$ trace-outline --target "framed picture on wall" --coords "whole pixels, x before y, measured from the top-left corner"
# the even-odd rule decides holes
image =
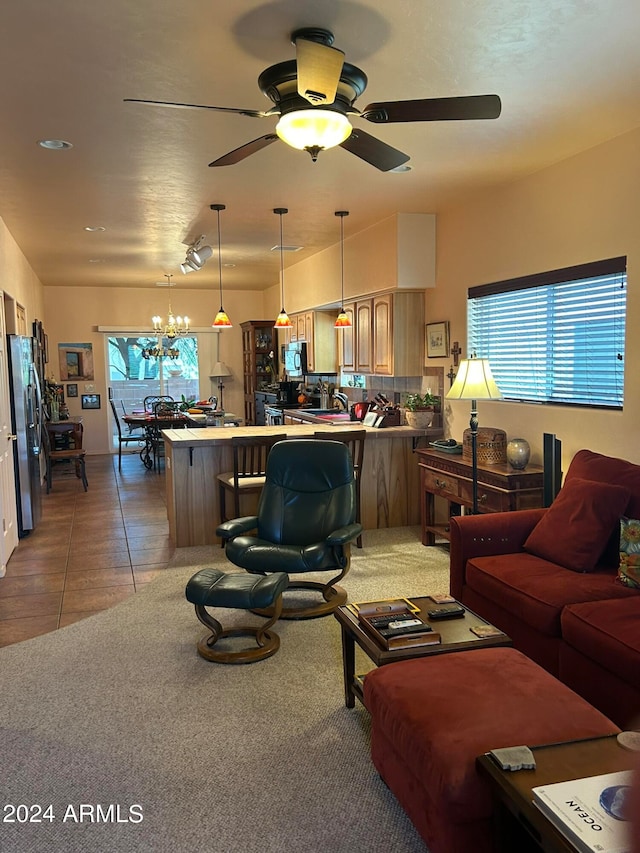
[[[100,394],[81,394],[81,405],[82,409],[101,409]]]
[[[78,397],[78,385],[75,383],[71,383],[66,385],[67,391],[67,397]]]
[[[449,353],[449,325],[448,321],[426,324],[425,330],[426,336],[426,354],[428,358],[438,358],[447,357]]]

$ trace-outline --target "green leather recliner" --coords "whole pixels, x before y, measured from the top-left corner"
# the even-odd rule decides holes
[[[259,500],[257,515],[227,521],[217,527],[216,533],[225,540],[226,556],[234,564],[252,573],[285,572],[291,577],[281,618],[310,618],[327,615],[346,602],[347,592],[336,584],[348,573],[350,558],[350,544],[362,531],[362,526],[355,522],[356,508],[356,494],[351,455],[347,446],[339,441],[323,440],[288,440],[277,443],[272,449],[268,459],[265,484]],[[338,571],[326,582],[305,579],[293,580],[291,575]],[[286,602],[293,595],[296,600],[292,603]]]

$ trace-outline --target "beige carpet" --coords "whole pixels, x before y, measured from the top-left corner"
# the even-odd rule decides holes
[[[368,714],[359,704],[353,711],[344,707],[339,626],[333,617],[310,621],[277,623],[282,645],[275,657],[249,666],[233,667],[207,663],[196,654],[195,644],[204,631],[184,597],[184,586],[191,574],[204,565],[228,566],[221,548],[179,549],[167,570],[138,595],[105,612],[48,635],[0,649],[2,744],[0,763],[4,803],[51,806],[52,821],[3,824],[0,848],[15,853],[74,851],[141,853],[162,851],[224,853],[279,853],[328,850],[348,853],[425,853],[423,842],[372,767],[369,757]],[[352,600],[423,594],[448,589],[448,552],[442,548],[423,548],[416,527],[365,533],[365,548],[353,551],[352,570],[344,582]],[[234,611],[217,611],[227,625],[246,615]]]

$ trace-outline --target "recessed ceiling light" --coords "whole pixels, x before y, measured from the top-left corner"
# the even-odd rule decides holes
[[[51,150],[65,150],[73,148],[73,144],[65,140],[53,139],[38,140],[38,145],[46,149]]]
[[[283,252],[297,252],[302,250],[303,246],[287,245],[279,246],[281,245],[276,245],[271,248],[271,251],[280,251],[281,248]]]
[[[226,263],[222,265],[226,268],[235,268],[237,264],[233,263]]]
[[[84,230],[88,232],[103,232],[107,229],[103,226],[86,226],[85,225]]]
[[[387,171],[393,173],[404,173],[412,170],[412,166],[408,164],[403,164]]]
[[[89,259],[89,263],[94,264],[105,263],[105,260],[103,259]]]

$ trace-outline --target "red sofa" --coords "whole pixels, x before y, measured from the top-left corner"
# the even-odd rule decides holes
[[[514,646],[572,688],[620,726],[637,724],[640,714],[640,590],[627,587],[618,580],[620,515],[640,520],[640,465],[581,449],[572,460],[559,494],[551,508],[451,518],[450,592],[465,605],[506,632],[513,639]]]

